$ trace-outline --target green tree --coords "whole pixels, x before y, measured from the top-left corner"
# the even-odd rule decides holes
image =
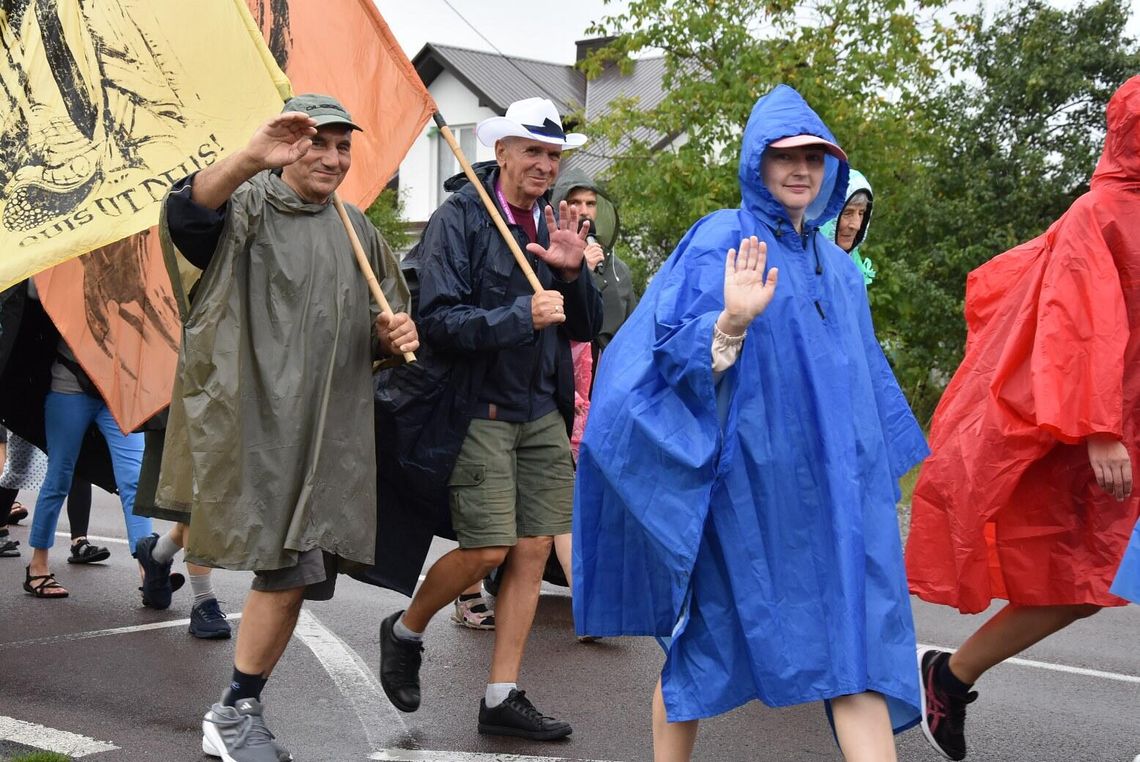
[[[932,88],[955,41],[953,27],[940,24],[932,14],[945,0],[824,0],[811,5],[785,0],[631,0],[625,10],[603,19],[590,32],[618,36],[615,42],[585,61],[587,76],[595,76],[607,65],[629,66],[631,57],[647,51],[664,50],[666,98],[655,109],[645,110],[634,100],[619,101],[606,117],[590,124],[591,133],[600,137],[603,148],[619,155],[608,174],[608,187],[621,202],[624,239],[633,257],[644,259],[647,271],[654,272],[694,220],[714,210],[739,205],[737,170],[739,137],[756,98],[777,84],[786,83],[800,91],[850,150],[854,166],[875,166],[880,173],[906,162],[935,136],[919,110],[924,99],[918,96]],[[651,149],[664,136],[684,136],[677,146],[656,152]]]
[[[379,231],[392,249],[398,252],[405,250],[413,243],[414,235],[408,229],[407,222],[404,218],[404,205],[402,196],[397,191],[390,189],[385,189],[365,212],[367,217]]]
[[[967,273],[994,256],[1040,234],[1084,191],[1102,147],[1106,101],[1123,81],[1140,70],[1140,49],[1124,33],[1129,11],[1127,0],[1107,0],[1063,12],[1038,0],[1027,0],[1007,8],[986,25],[978,16],[961,19],[970,35],[956,55],[964,77],[933,92],[925,108],[937,118],[941,139],[928,146],[928,154],[876,200],[875,234],[868,250],[882,270],[870,292],[879,335],[887,346],[912,404],[923,417],[930,416],[946,382],[960,361],[965,341],[963,309]]]
[[[622,203],[625,254],[640,277],[651,276],[694,220],[714,210],[739,205],[736,147],[755,98],[780,82],[795,86],[832,129],[854,165],[870,177],[876,196],[874,231],[862,251],[877,264],[880,273],[869,293],[879,335],[919,418],[927,420],[961,357],[965,339],[963,308],[966,274],[991,257],[1041,233],[1085,188],[1101,146],[1106,100],[1126,78],[1140,70],[1137,44],[1124,35],[1129,0],[1107,0],[1062,12],[1039,0],[1014,0],[988,24],[980,15],[951,14],[941,0],[816,0],[631,0],[625,10],[601,20],[591,32],[617,35],[616,41],[584,62],[588,77],[608,65],[628,66],[632,56],[656,50],[665,52],[667,95],[658,108],[644,110],[634,101],[619,102],[611,113],[588,126],[601,148],[618,156],[606,179],[608,188]],[[666,150],[653,151],[658,141],[683,135]]]

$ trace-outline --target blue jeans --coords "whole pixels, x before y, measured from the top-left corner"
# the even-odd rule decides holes
[[[36,503],[29,542],[33,548],[44,549],[52,547],[61,507],[70,490],[77,460],[85,433],[92,422],[96,423],[107,443],[121,500],[131,553],[135,552],[136,541],[152,532],[152,519],[133,515],[133,509],[144,445],[143,433],[122,434],[103,401],[85,394],[49,392],[45,401],[45,421],[48,455],[47,473]]]

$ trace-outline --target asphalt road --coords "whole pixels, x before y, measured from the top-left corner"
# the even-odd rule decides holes
[[[477,735],[475,726],[492,640],[492,634],[455,627],[443,613],[429,627],[423,672],[424,706],[414,715],[401,715],[386,702],[376,679],[378,621],[407,599],[342,577],[334,601],[307,605],[295,637],[264,693],[269,724],[300,761],[387,760],[450,762],[631,762],[651,759],[647,701],[661,664],[660,648],[648,638],[611,639],[580,645],[572,635],[570,601],[565,589],[548,587],[543,594],[520,684],[543,712],[571,721],[576,731],[567,741],[550,745]],[[188,589],[176,594],[172,609],[161,613],[140,607],[136,567],[127,552],[118,500],[97,490],[90,534],[112,540],[110,561],[90,567],[66,565],[66,537],[58,538],[53,569],[73,595],[64,601],[36,600],[21,591],[24,559],[0,558],[0,757],[32,747],[63,751],[99,762],[134,760],[210,760],[200,752],[200,716],[221,691],[231,670],[233,641],[200,642],[187,635]],[[1026,663],[1002,665],[984,678],[968,719],[970,760],[1130,762],[1140,751],[1140,609],[1111,610],[1076,625],[1023,655]],[[782,762],[841,759],[820,705],[775,711],[756,703],[702,724],[697,760],[778,760]],[[955,647],[983,620],[915,602],[920,642]],[[217,572],[216,585],[225,611],[238,614],[251,575]],[[937,760],[917,729],[898,738],[900,760]],[[27,527],[17,527],[12,534],[26,544]],[[449,546],[437,542],[436,555]]]

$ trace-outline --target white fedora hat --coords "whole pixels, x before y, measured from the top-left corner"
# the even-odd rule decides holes
[[[488,118],[479,123],[476,128],[476,136],[486,146],[493,147],[498,140],[509,137],[520,137],[560,146],[565,149],[576,148],[587,142],[587,136],[579,133],[564,133],[560,117],[556,108],[551,100],[537,97],[514,102],[507,109],[505,116]]]

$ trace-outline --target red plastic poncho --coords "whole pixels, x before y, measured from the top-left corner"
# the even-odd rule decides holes
[[[1107,141],[1090,187],[1046,233],[999,256],[971,273],[967,283],[966,317],[969,331],[965,357],[936,410],[931,435],[932,452],[916,485],[906,557],[910,591],[927,601],[954,606],[964,613],[981,612],[997,597],[1022,605],[1093,604],[1112,607],[1126,602],[1108,592],[1140,510],[1140,488],[1121,504],[1097,487],[1083,439],[1094,432],[1121,437],[1140,477],[1140,242],[1140,76],[1128,80],[1109,101]]]

